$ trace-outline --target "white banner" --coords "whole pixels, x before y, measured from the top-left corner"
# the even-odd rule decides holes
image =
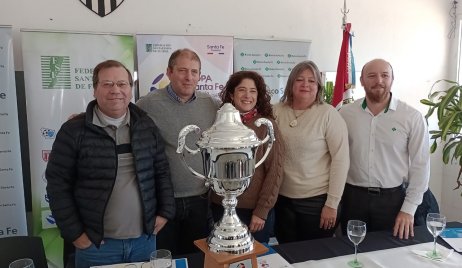
[[[94,99],[93,95],[92,82],[93,69],[98,63],[108,59],[120,60],[132,73],[134,69],[134,40],[133,36],[98,34],[84,34],[39,32],[23,31],[22,36],[22,45],[27,106],[32,197],[33,223],[33,234],[42,236],[46,247],[48,262],[55,267],[62,267],[62,242],[49,208],[46,192],[46,179],[44,175],[50,151],[57,132],[62,124],[73,114],[84,112],[89,101]]]
[[[21,161],[21,154],[18,119],[15,78],[13,55],[13,50],[12,31],[11,27],[4,27],[0,26],[0,216],[0,238],[10,236],[27,235],[26,213],[25,208],[23,180]]]
[[[224,36],[185,36],[163,35],[137,35],[137,49],[139,84],[139,96],[141,97],[154,90],[167,86],[169,82],[166,72],[169,57],[175,50],[183,48],[188,48],[194,51],[199,55],[202,64],[201,69],[201,76],[196,90],[207,92],[217,99],[218,94],[225,85],[229,77],[233,70],[233,64],[232,60],[233,54],[233,38]]]
[[[291,70],[296,64],[309,58],[309,53],[311,41],[290,41],[268,40],[244,39],[234,39],[234,72],[238,71],[249,70],[258,72],[262,75],[268,87],[269,92],[272,98],[271,103],[277,103],[283,94],[287,80]]]

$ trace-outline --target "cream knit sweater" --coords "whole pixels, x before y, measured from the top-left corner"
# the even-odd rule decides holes
[[[284,141],[286,149],[283,180],[279,194],[291,198],[305,198],[312,197],[327,193],[326,206],[336,209],[341,199],[343,192],[349,167],[349,155],[348,136],[346,124],[335,108],[327,104],[315,104],[298,117],[298,124],[295,128],[289,126],[290,122],[295,119],[295,114],[291,107],[283,103],[274,105],[274,113]],[[296,111],[298,116],[302,111]]]

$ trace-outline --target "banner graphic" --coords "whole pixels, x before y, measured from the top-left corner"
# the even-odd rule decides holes
[[[25,206],[20,142],[16,94],[16,89],[14,68],[13,53],[12,28],[0,26],[0,216],[0,238],[10,236],[23,236],[27,235],[26,211]]]
[[[193,36],[159,35],[136,35],[139,82],[139,96],[141,97],[153,90],[167,86],[169,82],[166,72],[169,57],[175,50],[183,48],[188,48],[196,52],[199,56],[201,60],[201,74],[197,89],[208,93],[217,98],[220,91],[225,85],[229,77],[233,70],[233,38],[224,36]]]
[[[296,64],[309,58],[309,53],[311,41],[291,41],[269,40],[243,39],[234,39],[234,72],[239,71],[248,70],[255,71],[262,75],[268,87],[269,92],[272,98],[271,103],[277,103],[283,94],[287,80],[291,70]]]
[[[48,205],[48,198],[46,192],[46,182],[45,171],[50,151],[58,130],[62,124],[73,114],[84,112],[88,103],[94,99],[93,95],[92,82],[93,69],[98,63],[108,59],[120,60],[132,73],[134,69],[134,36],[120,35],[69,33],[22,31],[22,45],[27,107],[31,179],[33,223],[33,234],[42,236],[46,249],[46,253],[50,267],[62,267],[62,249],[63,243]]]

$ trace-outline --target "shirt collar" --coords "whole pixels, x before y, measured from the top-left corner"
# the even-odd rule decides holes
[[[93,119],[92,123],[100,127],[105,127],[112,126],[115,124],[113,124],[107,120],[106,119],[107,115],[104,115],[98,107],[96,104],[93,111]],[[122,121],[120,125],[120,126],[116,126],[117,128],[121,126],[127,125],[130,125],[130,113],[128,109],[127,108],[127,112]]]
[[[178,102],[179,103],[183,103],[180,97],[176,94],[171,86],[171,84],[170,83],[167,87],[168,96],[174,101]],[[187,101],[184,103],[189,103],[195,100],[196,98],[196,92],[194,92],[191,98]]]
[[[398,100],[397,99],[393,97],[392,93],[390,91],[390,98],[387,106],[384,111],[384,113],[387,113],[389,109],[393,110],[396,110],[398,102]],[[361,105],[361,106],[364,111],[367,107],[367,102],[365,96]]]

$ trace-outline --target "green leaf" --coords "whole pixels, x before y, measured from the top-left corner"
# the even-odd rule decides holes
[[[431,106],[435,106],[437,105],[433,102],[427,99],[421,99],[420,102],[425,105]]]
[[[430,148],[430,153],[434,153],[435,152],[437,148],[437,144],[436,140],[434,140]]]

